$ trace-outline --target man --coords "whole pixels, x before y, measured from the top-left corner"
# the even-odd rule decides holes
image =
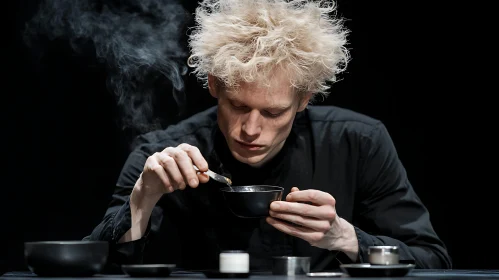
[[[104,219],[86,240],[110,240],[112,263],[173,262],[186,269],[217,269],[219,252],[226,250],[244,250],[249,252],[252,270],[270,270],[272,256],[292,255],[312,257],[311,270],[316,271],[332,269],[345,262],[367,262],[367,248],[374,245],[394,245],[399,247],[401,261],[414,263],[420,268],[449,268],[451,264],[444,245],[432,228],[427,210],[414,192],[386,128],[377,120],[342,108],[307,106],[312,99],[328,90],[327,82],[335,80],[348,61],[345,31],[338,20],[328,17],[335,7],[304,1],[259,0],[210,0],[200,4],[196,14],[197,25],[190,39],[192,54],[190,63],[198,77],[204,81],[218,105],[166,129],[149,133],[140,137],[136,148],[130,155],[117,182],[117,188]],[[209,179],[203,172],[209,169],[231,178],[234,185],[276,185],[284,188],[284,200],[270,204],[269,217],[260,219],[243,219],[235,217],[226,207],[220,189],[224,185]],[[194,165],[202,172],[195,172]]]

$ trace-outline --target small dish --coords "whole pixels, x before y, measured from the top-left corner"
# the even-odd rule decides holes
[[[124,273],[128,274],[129,276],[136,277],[168,277],[176,266],[175,264],[131,264],[127,265],[123,265],[121,266]]]
[[[306,274],[309,277],[325,278],[332,277],[343,277],[345,274],[341,272],[310,272]]]
[[[250,275],[250,273],[223,273],[218,270],[202,270],[204,271],[199,271],[201,272],[208,278],[248,278]]]
[[[340,265],[340,268],[351,277],[402,277],[407,275],[416,265],[410,264],[384,265],[374,265],[367,263],[363,263],[361,264],[344,264]]]

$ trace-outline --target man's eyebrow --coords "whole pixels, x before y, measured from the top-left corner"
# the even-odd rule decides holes
[[[235,102],[243,104],[246,104],[241,100],[240,100],[237,98],[231,97],[227,97],[227,99],[231,102]]]
[[[283,111],[288,109],[291,108],[291,105],[284,105],[278,104],[280,105],[273,105],[263,108],[263,110],[278,110]],[[230,96],[226,98],[232,103],[233,102],[235,102],[241,104],[241,106],[247,106],[245,102],[244,101],[239,99],[236,97],[230,97]]]
[[[292,106],[282,105],[277,105],[273,106],[270,106],[265,108],[265,110],[286,110],[290,108]]]

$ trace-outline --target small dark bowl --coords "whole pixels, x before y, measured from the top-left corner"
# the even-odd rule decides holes
[[[102,271],[107,261],[109,250],[109,246],[108,242],[102,241],[41,241],[37,242],[25,242],[24,256],[29,269],[38,276],[53,277],[67,276],[78,277],[92,276]]]
[[[125,273],[132,277],[168,277],[173,271],[176,267],[176,264],[130,264],[126,265],[121,266],[124,273]]]
[[[283,189],[282,187],[263,185],[255,185],[253,186],[239,186],[227,187],[220,189],[222,191],[227,205],[234,215],[243,218],[256,218],[269,216],[270,202],[282,200]]]

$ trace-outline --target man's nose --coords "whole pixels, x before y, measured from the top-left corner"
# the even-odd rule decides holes
[[[261,118],[260,113],[256,110],[252,110],[249,114],[247,118],[243,123],[242,128],[243,133],[250,139],[245,139],[245,141],[252,141],[254,140],[260,135],[261,131]]]

